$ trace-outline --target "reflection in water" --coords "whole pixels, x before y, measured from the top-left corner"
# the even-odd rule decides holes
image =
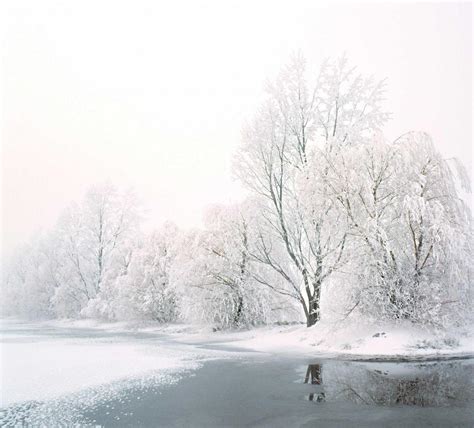
[[[310,379],[312,384],[320,385],[322,382],[322,375],[321,364],[309,364],[308,367],[306,374],[304,383],[308,383]]]
[[[366,363],[350,361],[327,360],[305,366],[297,383],[293,382],[296,368],[301,368],[301,360],[278,361],[272,360],[259,364],[259,360],[250,360],[241,364],[234,361],[208,362],[194,378],[182,375],[180,383],[178,375],[164,378],[159,375],[154,379],[150,374],[145,378],[129,379],[84,390],[46,402],[30,402],[15,404],[0,411],[0,426],[56,427],[117,426],[169,426],[172,418],[188,413],[189,418],[203,417],[195,426],[207,426],[211,416],[219,420],[228,420],[230,414],[247,426],[252,420],[279,413],[304,419],[317,412],[319,420],[337,419],[343,427],[340,417],[350,422],[355,407],[363,410],[360,417],[378,418],[385,414],[385,418],[411,417],[413,421],[419,417],[438,426],[436,418],[448,413],[449,426],[471,426],[465,422],[472,419],[474,360],[415,363]],[[227,406],[236,401],[245,403],[255,412],[242,415],[241,406]],[[170,384],[177,384],[163,393],[162,379]],[[300,400],[303,395],[311,404]],[[236,388],[228,388],[234,381]],[[178,426],[194,426],[186,423]],[[183,401],[183,395],[190,398]]]
[[[348,401],[359,404],[391,406],[402,405],[419,406],[423,407],[432,406],[443,407],[464,406],[473,400],[473,365],[469,363],[455,362],[417,363],[365,363],[343,362],[326,362],[324,366],[324,378],[322,363],[308,365],[304,380],[305,384],[314,385],[313,390],[307,397],[309,401],[320,403],[326,401]]]
[[[322,385],[322,368],[321,364],[309,364],[307,370],[304,383],[307,384],[309,383],[313,385]],[[325,392],[316,392],[318,393],[311,392],[308,397],[309,401],[321,402],[325,401]]]

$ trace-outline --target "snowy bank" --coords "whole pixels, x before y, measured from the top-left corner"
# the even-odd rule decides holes
[[[418,327],[409,322],[391,323],[366,323],[349,319],[337,322],[321,321],[315,326],[308,328],[304,324],[263,326],[244,330],[229,330],[215,331],[210,325],[176,324],[162,324],[155,322],[105,322],[91,319],[67,320],[50,321],[37,324],[40,328],[51,327],[55,328],[88,329],[116,333],[138,332],[144,334],[157,335],[174,339],[183,344],[199,345],[212,343],[227,346],[231,349],[237,347],[251,351],[281,354],[296,354],[314,356],[324,356],[325,358],[407,360],[465,357],[474,356],[474,341],[473,328],[466,327],[456,331],[447,331]]]
[[[246,332],[226,333],[215,334],[232,343],[238,339],[238,347],[264,352],[287,354],[297,353],[318,356],[355,359],[413,360],[420,359],[464,357],[474,356],[474,342],[471,328],[461,332],[452,333],[425,329],[416,327],[409,323],[391,324],[364,324],[345,321],[337,323],[321,322],[314,326],[309,328],[302,326],[264,327]]]
[[[309,329],[304,325],[277,325],[254,328],[247,330],[215,331],[208,325],[141,323],[106,323],[90,320],[68,321],[54,321],[48,324],[64,327],[85,327],[113,331],[139,331],[143,333],[160,334],[191,344],[199,345],[213,343],[255,351],[279,354],[297,354],[313,356],[322,356],[326,358],[404,360],[448,358],[474,356],[474,340],[472,328],[466,328],[455,331],[445,331],[418,327],[409,322],[372,324],[348,319],[338,322],[322,321]]]

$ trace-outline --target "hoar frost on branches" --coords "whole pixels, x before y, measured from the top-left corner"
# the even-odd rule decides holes
[[[179,315],[178,295],[171,278],[173,264],[177,254],[176,242],[179,232],[173,224],[167,223],[160,230],[153,232],[147,237],[135,248],[126,272],[118,278],[113,285],[114,293],[115,319],[141,319],[158,321],[162,323],[176,321]]]
[[[134,195],[128,192],[122,193],[112,185],[107,184],[103,186],[94,187],[90,189],[81,205],[72,205],[61,218],[57,229],[59,244],[62,250],[60,256],[65,262],[62,272],[62,279],[60,285],[56,288],[53,300],[59,314],[63,316],[74,316],[79,314],[82,310],[89,311],[91,307],[97,307],[97,301],[111,282],[125,270],[128,263],[137,231],[139,218],[136,209],[136,203]],[[107,317],[106,308],[101,308],[103,316]]]
[[[415,323],[445,327],[466,322],[472,301],[472,269],[469,262],[472,258],[472,236],[471,213],[468,206],[458,195],[457,174],[435,149],[429,136],[423,133],[409,133],[389,144],[380,137],[338,150],[315,151],[310,159],[311,172],[300,181],[306,189],[301,204],[307,207],[306,215],[310,218],[314,215],[313,206],[320,204],[331,209],[335,220],[334,237],[344,229],[346,235],[345,246],[347,258],[331,282],[331,287],[342,288],[345,295],[345,311],[350,314],[354,309],[365,318],[393,320],[409,320]],[[325,189],[324,195],[317,189]]]
[[[461,322],[467,315],[471,299],[471,283],[472,231],[470,210],[457,193],[455,175],[447,163],[435,149],[428,135],[421,133],[410,133],[401,137],[393,144],[377,141],[347,149],[336,161],[332,161],[334,177],[332,185],[342,210],[347,214],[351,228],[354,252],[350,268],[352,289],[357,304],[366,316],[396,320],[407,319],[417,323],[427,323],[440,326]]]
[[[325,63],[322,68],[315,84],[311,86],[306,82],[304,58],[297,56],[281,74],[274,85],[269,85],[267,99],[254,120],[244,131],[244,141],[236,158],[236,173],[247,187],[264,201],[264,208],[261,213],[264,223],[259,246],[253,257],[273,269],[283,278],[303,308],[308,326],[315,324],[320,318],[321,290],[333,272],[341,268],[345,258],[347,233],[332,200],[326,198],[327,193],[325,176],[327,169],[318,170],[320,178],[317,184],[318,189],[309,189],[301,183],[301,179],[312,172],[307,160],[316,151],[327,153],[340,150],[344,147],[364,142],[380,128],[388,117],[380,107],[383,84],[356,74],[354,69],[349,67],[345,58],[333,63]],[[319,203],[307,204],[303,203],[307,191],[318,193]],[[284,267],[274,254],[283,252],[275,244],[282,248],[287,260]],[[274,237],[272,246],[265,238],[266,234]]]
[[[206,216],[205,230],[188,234],[182,263],[178,264],[181,276],[180,283],[186,288],[183,292],[183,311],[188,318],[196,321],[210,323],[219,328],[241,327],[266,323],[272,319],[272,312],[280,306],[279,297],[271,294],[269,290],[260,287],[256,280],[262,268],[256,264],[251,255],[251,249],[254,245],[255,235],[253,220],[243,206],[215,206],[209,209]]]
[[[471,211],[459,197],[456,187],[457,174],[435,149],[429,137],[422,133],[407,133],[390,144],[382,137],[382,128],[389,116],[382,109],[383,83],[357,75],[344,58],[333,63],[325,63],[313,87],[306,82],[304,59],[297,56],[268,89],[267,98],[254,120],[244,129],[243,142],[236,159],[236,174],[261,202],[258,240],[251,257],[271,268],[284,280],[282,288],[266,282],[271,289],[294,297],[302,306],[309,327],[321,318],[322,292],[330,287],[342,289],[340,313],[347,316],[355,310],[369,317],[397,320],[407,319],[417,323],[444,326],[462,321],[472,300],[471,281],[472,236]]]

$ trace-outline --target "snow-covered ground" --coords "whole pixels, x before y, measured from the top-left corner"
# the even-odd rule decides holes
[[[203,361],[215,358],[225,358],[230,353],[202,349],[188,345],[182,345],[161,339],[158,335],[151,334],[133,335],[124,334],[129,329],[123,324],[110,324],[106,325],[88,321],[72,322],[26,323],[3,320],[2,327],[0,368],[1,378],[0,408],[27,401],[45,401],[86,389],[125,380],[137,381],[154,379],[157,384],[173,383],[180,374],[198,368]],[[87,334],[88,329],[96,334]]]
[[[89,388],[111,383],[126,379],[154,378],[161,384],[172,383],[178,374],[197,368],[205,360],[235,356],[231,351],[232,346],[265,353],[310,355],[316,357],[410,359],[474,355],[473,337],[466,332],[457,336],[415,328],[409,325],[366,325],[345,323],[333,324],[322,322],[309,329],[302,325],[261,327],[245,331],[213,332],[211,328],[180,324],[172,325],[117,323],[104,323],[88,320],[74,321],[54,321],[30,324],[11,321],[2,321],[1,384],[0,408],[29,400],[43,401]],[[217,343],[222,350],[200,348],[201,344]],[[229,346],[229,351],[225,351],[225,346]]]
[[[87,328],[111,332],[139,332],[151,334],[160,334],[190,344],[218,343],[255,351],[282,354],[297,354],[343,358],[361,358],[408,359],[465,356],[474,355],[474,330],[470,328],[450,332],[418,327],[408,322],[395,324],[383,323],[372,324],[349,320],[335,322],[320,322],[309,329],[304,324],[290,325],[279,325],[260,327],[247,330],[215,331],[209,326],[182,324],[134,323],[127,322],[105,323],[93,320],[59,320],[42,323],[39,325],[63,328]]]
[[[226,331],[215,332],[208,326],[177,325],[159,326],[150,325],[138,327],[141,331],[158,331],[191,343],[208,343],[217,342],[223,345],[230,345],[254,351],[282,354],[298,354],[316,357],[321,355],[326,358],[407,360],[474,356],[474,336],[472,328],[465,328],[461,330],[450,332],[418,327],[408,322],[394,324],[382,323],[372,324],[347,320],[339,322],[320,322],[309,329],[304,325],[288,325],[260,327],[248,330]],[[131,328],[125,324],[115,324],[116,328]],[[96,328],[101,328],[101,324],[96,324]]]
[[[329,357],[356,359],[391,359],[410,360],[474,355],[474,342],[472,331],[467,330],[456,334],[418,328],[408,324],[366,324],[345,322],[336,324],[320,322],[315,326],[308,328],[304,326],[267,327],[240,333],[221,333],[222,340],[238,340],[239,347],[266,352],[283,353],[302,353],[312,355],[322,355]]]

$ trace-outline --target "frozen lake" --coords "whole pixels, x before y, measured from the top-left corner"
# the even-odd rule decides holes
[[[285,357],[246,351],[217,344],[192,345],[174,340],[166,336],[147,333],[106,332],[92,329],[37,328],[32,324],[9,324],[2,326],[2,383],[3,407],[0,419],[1,426],[72,426],[183,427],[266,426],[270,427],[379,426],[472,426],[474,421],[474,361],[470,359],[409,363],[364,362]],[[75,365],[63,365],[60,355],[69,360],[79,352]],[[15,379],[23,386],[24,390],[15,390]],[[5,394],[17,394],[17,399],[12,400]],[[79,371],[80,375],[76,380],[73,371]],[[99,375],[94,368],[97,364],[100,368]],[[12,367],[17,373],[6,373]],[[28,390],[29,380],[33,386]]]

